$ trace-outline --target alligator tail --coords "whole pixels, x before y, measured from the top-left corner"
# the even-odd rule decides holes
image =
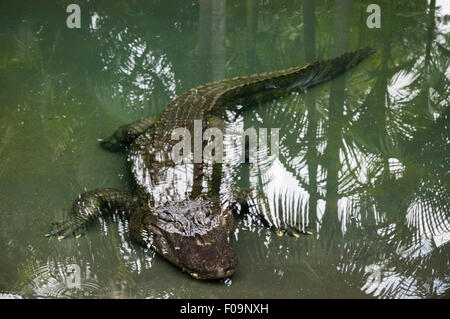
[[[229,101],[250,100],[259,100],[271,99],[290,92],[307,88],[334,78],[345,72],[376,52],[375,50],[369,47],[365,47],[356,51],[345,53],[337,57],[327,60],[314,62],[306,65],[283,70],[229,79],[209,84],[214,91],[218,86],[223,89],[215,92],[217,97],[214,100],[210,110],[213,111],[223,109]]]
[[[289,91],[298,89],[307,88],[332,79],[340,75],[359,64],[363,60],[375,53],[375,50],[369,47],[365,47],[365,48],[351,52],[345,53],[337,57],[328,60],[315,62],[302,67],[298,67],[286,70],[280,76],[279,81],[276,76],[273,80],[275,83],[279,82],[281,87]]]
[[[334,78],[338,76],[353,67],[357,65],[366,58],[375,53],[375,50],[369,47],[366,47],[361,49],[343,54],[337,57],[323,61],[319,61],[298,67],[294,67],[289,69],[262,74],[258,77],[262,88],[277,88],[284,89],[288,91],[310,87]]]

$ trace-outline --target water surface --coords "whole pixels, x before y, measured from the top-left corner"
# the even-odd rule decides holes
[[[131,1],[127,2],[81,1],[81,29],[68,29],[66,23],[68,1],[5,1],[0,8],[0,291],[3,297],[71,297],[164,298],[171,297],[242,298],[431,298],[449,296],[450,283],[449,66],[449,8],[445,1],[380,1],[381,28],[368,29],[366,8],[372,1],[285,1],[199,1]],[[160,114],[171,99],[189,89],[212,80],[286,68],[333,56],[368,45],[376,49],[378,54],[344,76],[310,90],[249,107],[235,122],[246,127],[280,128],[280,158],[238,168],[235,184],[262,189],[271,201],[271,213],[284,222],[314,234],[297,238],[279,237],[249,216],[238,216],[232,239],[239,258],[239,268],[231,278],[217,282],[196,281],[131,240],[126,221],[117,216],[94,223],[82,238],[61,241],[44,239],[52,221],[66,219],[73,201],[83,191],[100,187],[131,188],[124,155],[106,152],[98,146],[97,139],[110,135],[118,126],[146,116]],[[74,273],[80,274],[80,285],[73,284]]]

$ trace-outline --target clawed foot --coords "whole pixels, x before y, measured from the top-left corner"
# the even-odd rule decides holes
[[[299,238],[303,235],[312,235],[313,233],[309,231],[301,231],[290,226],[286,225],[282,225],[281,227],[274,227],[276,226],[271,227],[272,231],[279,237],[283,237],[286,233],[291,236],[295,238]]]
[[[74,223],[71,221],[67,221],[65,222],[51,222],[51,226],[52,224],[55,228],[55,229],[48,233],[44,234],[44,237],[48,238],[52,237],[57,236],[57,239],[60,241],[69,236],[74,235],[77,239],[81,237],[82,235],[81,231],[80,231],[79,227],[75,227]]]
[[[312,232],[308,231],[302,231],[292,226],[287,225],[282,221],[280,226],[276,226],[271,216],[267,213],[271,209],[269,209],[265,195],[262,191],[248,188],[241,188],[239,189],[232,189],[232,197],[235,203],[238,203],[240,206],[240,211],[252,213],[256,216],[258,216],[264,225],[268,227],[279,237],[283,237],[286,233],[291,236],[297,238],[301,237],[301,235],[312,235]]]

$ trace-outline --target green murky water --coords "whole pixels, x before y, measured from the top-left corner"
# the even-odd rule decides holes
[[[312,6],[310,1],[129,1],[125,3],[105,1],[81,2],[81,29],[68,29],[66,7],[71,1],[5,1],[0,9],[0,297],[142,297],[273,298],[333,297],[424,298],[449,296],[450,283],[449,64],[450,10],[447,1],[380,1],[381,28],[367,28],[367,6],[373,1],[321,1]],[[116,217],[98,221],[81,239],[49,240],[42,237],[52,221],[65,219],[76,196],[86,190],[101,187],[130,188],[124,155],[105,152],[98,146],[97,139],[110,135],[118,126],[148,115],[161,113],[166,103],[178,94],[209,80],[281,69],[332,56],[370,44],[379,53],[353,71],[340,78],[305,92],[251,107],[241,119],[245,126],[280,128],[280,156],[266,172],[257,165],[241,169],[239,183],[260,186],[271,199],[273,214],[289,223],[307,224],[313,235],[297,239],[287,236],[279,238],[249,217],[238,217],[232,240],[239,257],[239,268],[232,278],[218,282],[195,281],[152,252],[146,251],[131,240],[126,221]]]

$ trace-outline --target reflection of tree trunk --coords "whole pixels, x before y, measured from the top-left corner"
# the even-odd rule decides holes
[[[256,45],[257,12],[257,0],[246,0],[246,13],[247,35],[247,73],[251,74],[255,73]],[[238,167],[238,174],[240,177],[240,187],[251,187],[250,181],[251,179],[250,164],[246,163],[242,164]],[[249,127],[253,126],[249,116],[244,116],[243,121],[244,126],[244,130]],[[246,151],[248,151],[248,147],[246,147]]]
[[[201,71],[201,83],[224,79],[226,72],[226,50],[225,45],[226,27],[226,0],[199,0],[200,9],[199,24],[199,37],[198,41],[200,65],[202,67]],[[214,162],[213,169],[213,175],[209,182],[209,195],[213,196],[219,194],[220,190],[222,170],[222,165]],[[194,198],[200,194],[202,187],[202,178],[194,180],[194,184],[191,196]],[[197,163],[194,167],[194,175],[198,175],[202,174],[203,166]]]
[[[372,120],[377,127],[374,131],[375,135],[374,137],[377,144],[380,140],[379,136],[384,137],[383,141],[389,141],[387,134],[387,120],[388,114],[387,109],[390,103],[389,96],[387,88],[388,84],[388,63],[390,59],[391,26],[392,12],[391,4],[387,3],[385,7],[385,12],[387,16],[382,33],[383,39],[383,46],[381,54],[382,55],[381,70],[375,89],[375,97],[381,100],[377,104],[378,106]],[[388,177],[390,171],[388,157],[384,157],[384,175]]]
[[[434,23],[435,17],[435,0],[431,0],[430,4],[429,13],[429,18],[427,30],[427,38],[426,53],[425,60],[428,65],[430,58],[431,46],[433,38]]]
[[[327,133],[327,145],[325,151],[325,166],[327,170],[326,187],[326,206],[322,222],[322,227],[321,231],[325,232],[328,238],[333,238],[341,236],[340,225],[338,218],[338,176],[340,168],[340,153],[342,138],[342,122],[343,108],[345,97],[345,74],[332,82],[331,86],[329,106],[329,123]],[[349,18],[351,14],[352,3],[351,0],[335,0],[334,35],[333,57],[341,54],[348,50],[349,34]]]
[[[200,83],[205,83],[210,81],[210,73],[211,41],[211,4],[210,0],[199,0],[199,36],[198,40],[199,56],[199,64],[201,72],[199,72],[200,78]]]
[[[199,53],[199,64],[202,70],[201,75],[201,82],[208,82],[212,80],[219,80],[225,78],[226,54],[225,40],[226,32],[226,0],[199,0],[199,37],[198,41]]]
[[[306,106],[308,111],[307,116],[307,130],[305,138],[308,143],[308,149],[305,156],[308,164],[309,188],[310,197],[309,202],[308,221],[311,225],[315,224],[317,208],[317,200],[318,196],[317,191],[317,165],[318,161],[317,152],[317,134],[318,116],[316,108],[316,96],[314,90],[311,90],[306,93]],[[303,5],[304,31],[305,57],[307,64],[316,60],[315,39],[315,5],[314,0],[305,0]]]
[[[425,62],[427,75],[428,77],[431,73],[430,66],[430,58],[433,35],[435,15],[435,0],[431,0],[430,4],[429,13],[429,18],[427,30],[427,42],[426,47]],[[431,101],[430,100],[430,92],[428,85],[428,81],[424,82],[427,83],[426,93],[428,109],[430,110]]]
[[[211,51],[212,57],[212,80],[220,80],[225,78],[226,54],[225,42],[226,28],[226,0],[212,0],[211,3],[212,13],[211,17],[212,41]]]
[[[316,57],[315,42],[315,5],[314,0],[305,0],[303,5],[304,9],[303,13],[304,23],[304,34],[305,50],[305,54],[306,62],[309,63],[315,61]]]
[[[257,5],[256,0],[247,0],[246,5],[247,34],[247,59],[248,73],[251,74],[255,72],[256,46],[256,41],[257,19]]]
[[[358,41],[357,47],[359,48],[362,47],[363,40],[365,36],[365,31],[367,27],[366,24],[366,8],[365,6],[361,6],[360,11],[360,16],[358,30],[359,28]]]

